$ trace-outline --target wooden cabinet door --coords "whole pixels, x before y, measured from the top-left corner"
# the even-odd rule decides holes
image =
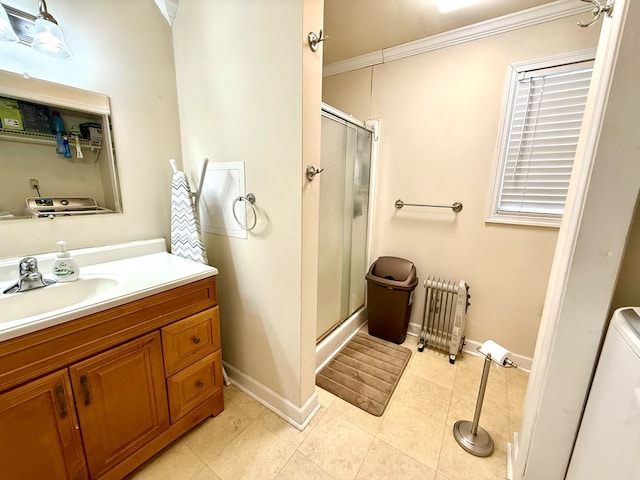
[[[58,480],[69,479],[78,480],[88,478],[80,434],[72,396],[68,373],[65,369],[0,394],[0,478],[15,480],[53,479]]]
[[[85,447],[88,467],[91,478],[97,478],[168,428],[169,422],[167,398],[163,366],[160,333],[156,331],[69,367]]]

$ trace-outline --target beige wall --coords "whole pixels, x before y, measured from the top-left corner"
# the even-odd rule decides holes
[[[319,215],[319,182],[310,182],[303,178],[302,201],[302,272],[301,280],[302,290],[301,313],[301,400],[306,399],[315,392],[316,347],[316,330],[318,303],[318,267]],[[322,69],[324,45],[322,42],[317,52],[312,52],[307,45],[303,45],[302,57],[303,65],[302,90],[303,113],[302,120],[302,161],[300,165],[300,174],[305,171],[307,165],[319,165],[321,150],[321,115]],[[304,5],[302,34],[318,30],[323,23],[324,0],[304,0]]]
[[[637,204],[632,222],[623,258],[616,288],[612,302],[611,313],[617,308],[628,306],[640,306],[640,209]]]
[[[134,1],[117,0],[110,2],[56,2],[47,6],[61,26],[73,55],[69,60],[57,60],[32,51],[24,46],[0,42],[0,69],[21,74],[26,71],[30,76],[108,95],[111,102],[114,137],[122,190],[124,214],[97,217],[61,218],[54,220],[14,220],[2,222],[0,233],[0,258],[53,251],[57,240],[65,239],[70,249],[164,236],[169,235],[169,211],[171,171],[167,160],[180,154],[179,126],[171,30],[152,0]],[[6,0],[5,4],[33,14],[37,13],[37,2],[29,0]]]
[[[507,67],[512,63],[596,47],[598,30],[575,28],[576,18],[567,18],[450,47],[368,68],[324,78],[323,101],[361,119],[381,119],[378,177],[373,245],[373,260],[381,255],[395,255],[410,259],[416,264],[421,282],[428,275],[443,276],[456,280],[462,278],[470,285],[471,300],[466,329],[466,338],[480,342],[492,339],[521,355],[532,357],[558,229],[498,225],[485,223],[493,173],[499,125],[502,111]],[[440,203],[463,202],[464,210],[457,215],[447,210],[405,208],[399,212],[394,206],[396,198],[412,203]],[[425,290],[419,287],[410,322],[420,324]]]
[[[303,138],[302,121],[314,121],[305,115],[305,108],[312,109],[319,123],[321,61],[310,58],[304,40],[302,24],[316,19],[321,26],[321,2],[260,1],[182,0],[174,28],[174,42],[185,170],[196,173],[204,156],[215,162],[241,161],[245,163],[246,190],[255,194],[259,214],[257,227],[244,239],[206,233],[205,241],[210,262],[219,268],[219,297],[225,362],[252,382],[299,407],[313,394],[314,317],[302,319],[302,278],[314,277],[314,265],[306,265],[312,275],[303,275],[302,251],[302,227],[303,153],[314,150],[314,138]],[[314,312],[313,284],[305,293],[311,306],[305,305],[305,312]],[[303,87],[303,71],[314,70],[316,81]]]
[[[319,136],[303,136],[303,122],[318,133],[320,104],[321,52],[311,55],[302,30],[323,25],[321,0],[262,2],[249,0],[238,2],[182,0],[174,28],[176,64],[171,29],[152,0],[48,5],[52,14],[59,20],[74,58],[64,61],[44,57],[23,46],[0,43],[0,69],[102,93],[110,97],[116,150],[125,214],[90,218],[58,219],[54,221],[16,220],[3,222],[0,232],[0,258],[55,250],[55,240],[66,239],[71,249],[162,236],[169,238],[170,187],[171,171],[167,159],[176,157],[193,180],[197,177],[202,159],[246,162],[246,188],[255,194],[261,221],[246,241],[208,234],[205,239],[211,264],[220,268],[219,284],[225,361],[298,408],[314,394],[315,344],[315,253],[317,249],[317,193],[312,188],[303,190],[303,164],[319,162]],[[7,0],[7,4],[34,14],[37,4],[30,0]],[[305,213],[305,263],[302,259],[302,209]],[[180,82],[180,110],[176,86],[176,75]],[[179,138],[182,124],[184,150]]]
[[[99,205],[105,206],[103,188],[100,175],[99,164],[95,162],[94,154],[87,148],[85,161],[67,160],[55,153],[55,145],[29,145],[19,142],[4,142],[0,143],[1,153],[0,167],[3,173],[0,179],[0,210],[8,210],[15,216],[23,216],[25,208],[25,198],[37,196],[36,190],[30,188],[28,179],[35,178],[39,180],[41,196],[57,196],[64,197],[69,195],[93,197]],[[105,151],[105,160],[108,155]]]

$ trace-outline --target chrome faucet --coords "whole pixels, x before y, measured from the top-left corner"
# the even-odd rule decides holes
[[[26,257],[21,259],[19,265],[19,277],[16,284],[4,290],[3,293],[17,293],[44,287],[55,283],[55,281],[44,278],[38,269],[36,257]]]

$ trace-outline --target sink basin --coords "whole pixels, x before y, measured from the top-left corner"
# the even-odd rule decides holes
[[[203,279],[219,274],[216,268],[188,260],[166,252],[166,239],[154,239],[75,250],[71,252],[81,266],[80,278],[76,282],[60,283],[25,292],[9,294],[0,294],[0,348],[5,341],[94,314]],[[21,257],[0,259],[0,292],[14,284],[18,275],[18,267]],[[40,271],[48,278],[56,257],[56,252],[36,254]]]
[[[85,278],[81,277],[78,281],[66,283],[58,283],[43,288],[17,293],[0,295],[0,324],[59,310],[79,306],[88,302],[94,302],[107,297],[120,283],[116,278],[106,277],[91,277]]]

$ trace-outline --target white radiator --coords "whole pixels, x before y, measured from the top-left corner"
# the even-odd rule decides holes
[[[449,362],[453,364],[457,356],[461,351],[464,344],[464,330],[466,318],[466,312],[469,305],[469,286],[462,280],[454,282],[443,279],[436,279],[428,277],[424,282],[425,292],[425,298],[422,324],[418,346],[418,351],[423,351],[425,346],[430,348],[449,353]]]

